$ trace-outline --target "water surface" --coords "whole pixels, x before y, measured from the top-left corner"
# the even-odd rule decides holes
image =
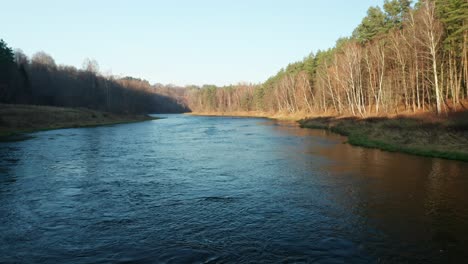
[[[468,255],[468,163],[425,158],[343,145],[344,138],[317,130],[300,129],[294,124],[254,118],[200,117],[168,114],[165,119],[138,123],[92,128],[66,129],[35,133],[33,138],[23,142],[0,142],[0,263],[107,263],[111,262],[166,263],[197,262],[201,263],[280,262],[362,263],[461,263]]]

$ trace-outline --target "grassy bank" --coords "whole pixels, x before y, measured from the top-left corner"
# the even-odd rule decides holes
[[[348,143],[353,145],[384,150],[394,152],[400,152],[423,156],[468,161],[468,113],[454,113],[440,117],[429,114],[410,116],[380,117],[364,118],[349,117],[345,118],[327,117],[322,117],[303,119],[299,121],[301,127],[310,128],[327,129],[331,131],[348,137]]]
[[[8,136],[37,131],[64,128],[69,128],[84,127],[125,123],[142,121],[155,119],[146,115],[119,115],[105,112],[101,112],[82,108],[67,108],[43,106],[4,104],[0,104],[0,137],[4,138]]]

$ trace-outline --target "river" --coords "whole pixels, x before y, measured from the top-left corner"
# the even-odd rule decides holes
[[[164,119],[137,123],[89,128],[65,129],[33,133],[31,138],[22,141],[0,142],[0,263],[201,263],[284,262],[355,263],[459,263],[468,258],[468,163],[420,157],[344,145],[345,138],[320,130],[302,129],[291,123],[258,118],[202,117],[181,115],[161,115]]]

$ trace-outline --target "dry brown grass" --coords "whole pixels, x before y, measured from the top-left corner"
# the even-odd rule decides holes
[[[401,115],[390,117],[378,117],[364,118],[348,117],[344,118],[330,117],[324,117],[304,119],[300,121],[301,127],[327,129],[343,135],[348,136],[348,142],[355,145],[391,151],[405,152],[406,153],[427,156],[468,161],[468,112],[458,112],[443,116],[431,114],[407,115]]]
[[[14,134],[42,130],[77,127],[94,126],[129,122],[149,120],[151,117],[143,115],[118,115],[110,113],[96,111],[83,108],[66,108],[45,106],[25,105],[0,104],[0,136],[6,136]]]

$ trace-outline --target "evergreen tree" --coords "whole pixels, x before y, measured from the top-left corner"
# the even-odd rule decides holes
[[[4,99],[9,96],[8,95],[8,88],[10,85],[10,81],[12,78],[13,71],[14,67],[14,55],[12,49],[7,46],[3,39],[0,39],[0,98],[1,96],[0,101],[6,100]]]
[[[2,39],[0,39],[0,65],[11,65],[14,61],[14,55],[12,49],[8,47],[4,40]]]
[[[411,6],[411,1],[409,0],[385,0],[384,5],[384,10],[386,14],[386,22],[387,30],[396,27],[400,28],[401,26],[403,21],[410,10]]]
[[[367,16],[362,20],[361,24],[357,27],[353,33],[353,37],[362,43],[369,41],[377,35],[385,32],[387,28],[386,23],[386,16],[382,10],[378,7],[370,7],[367,12]]]
[[[436,3],[437,11],[446,31],[447,36],[445,40],[445,44],[450,46],[445,48],[454,48],[453,44],[459,44],[463,42],[463,34],[468,31],[468,2],[465,0],[437,0]]]

